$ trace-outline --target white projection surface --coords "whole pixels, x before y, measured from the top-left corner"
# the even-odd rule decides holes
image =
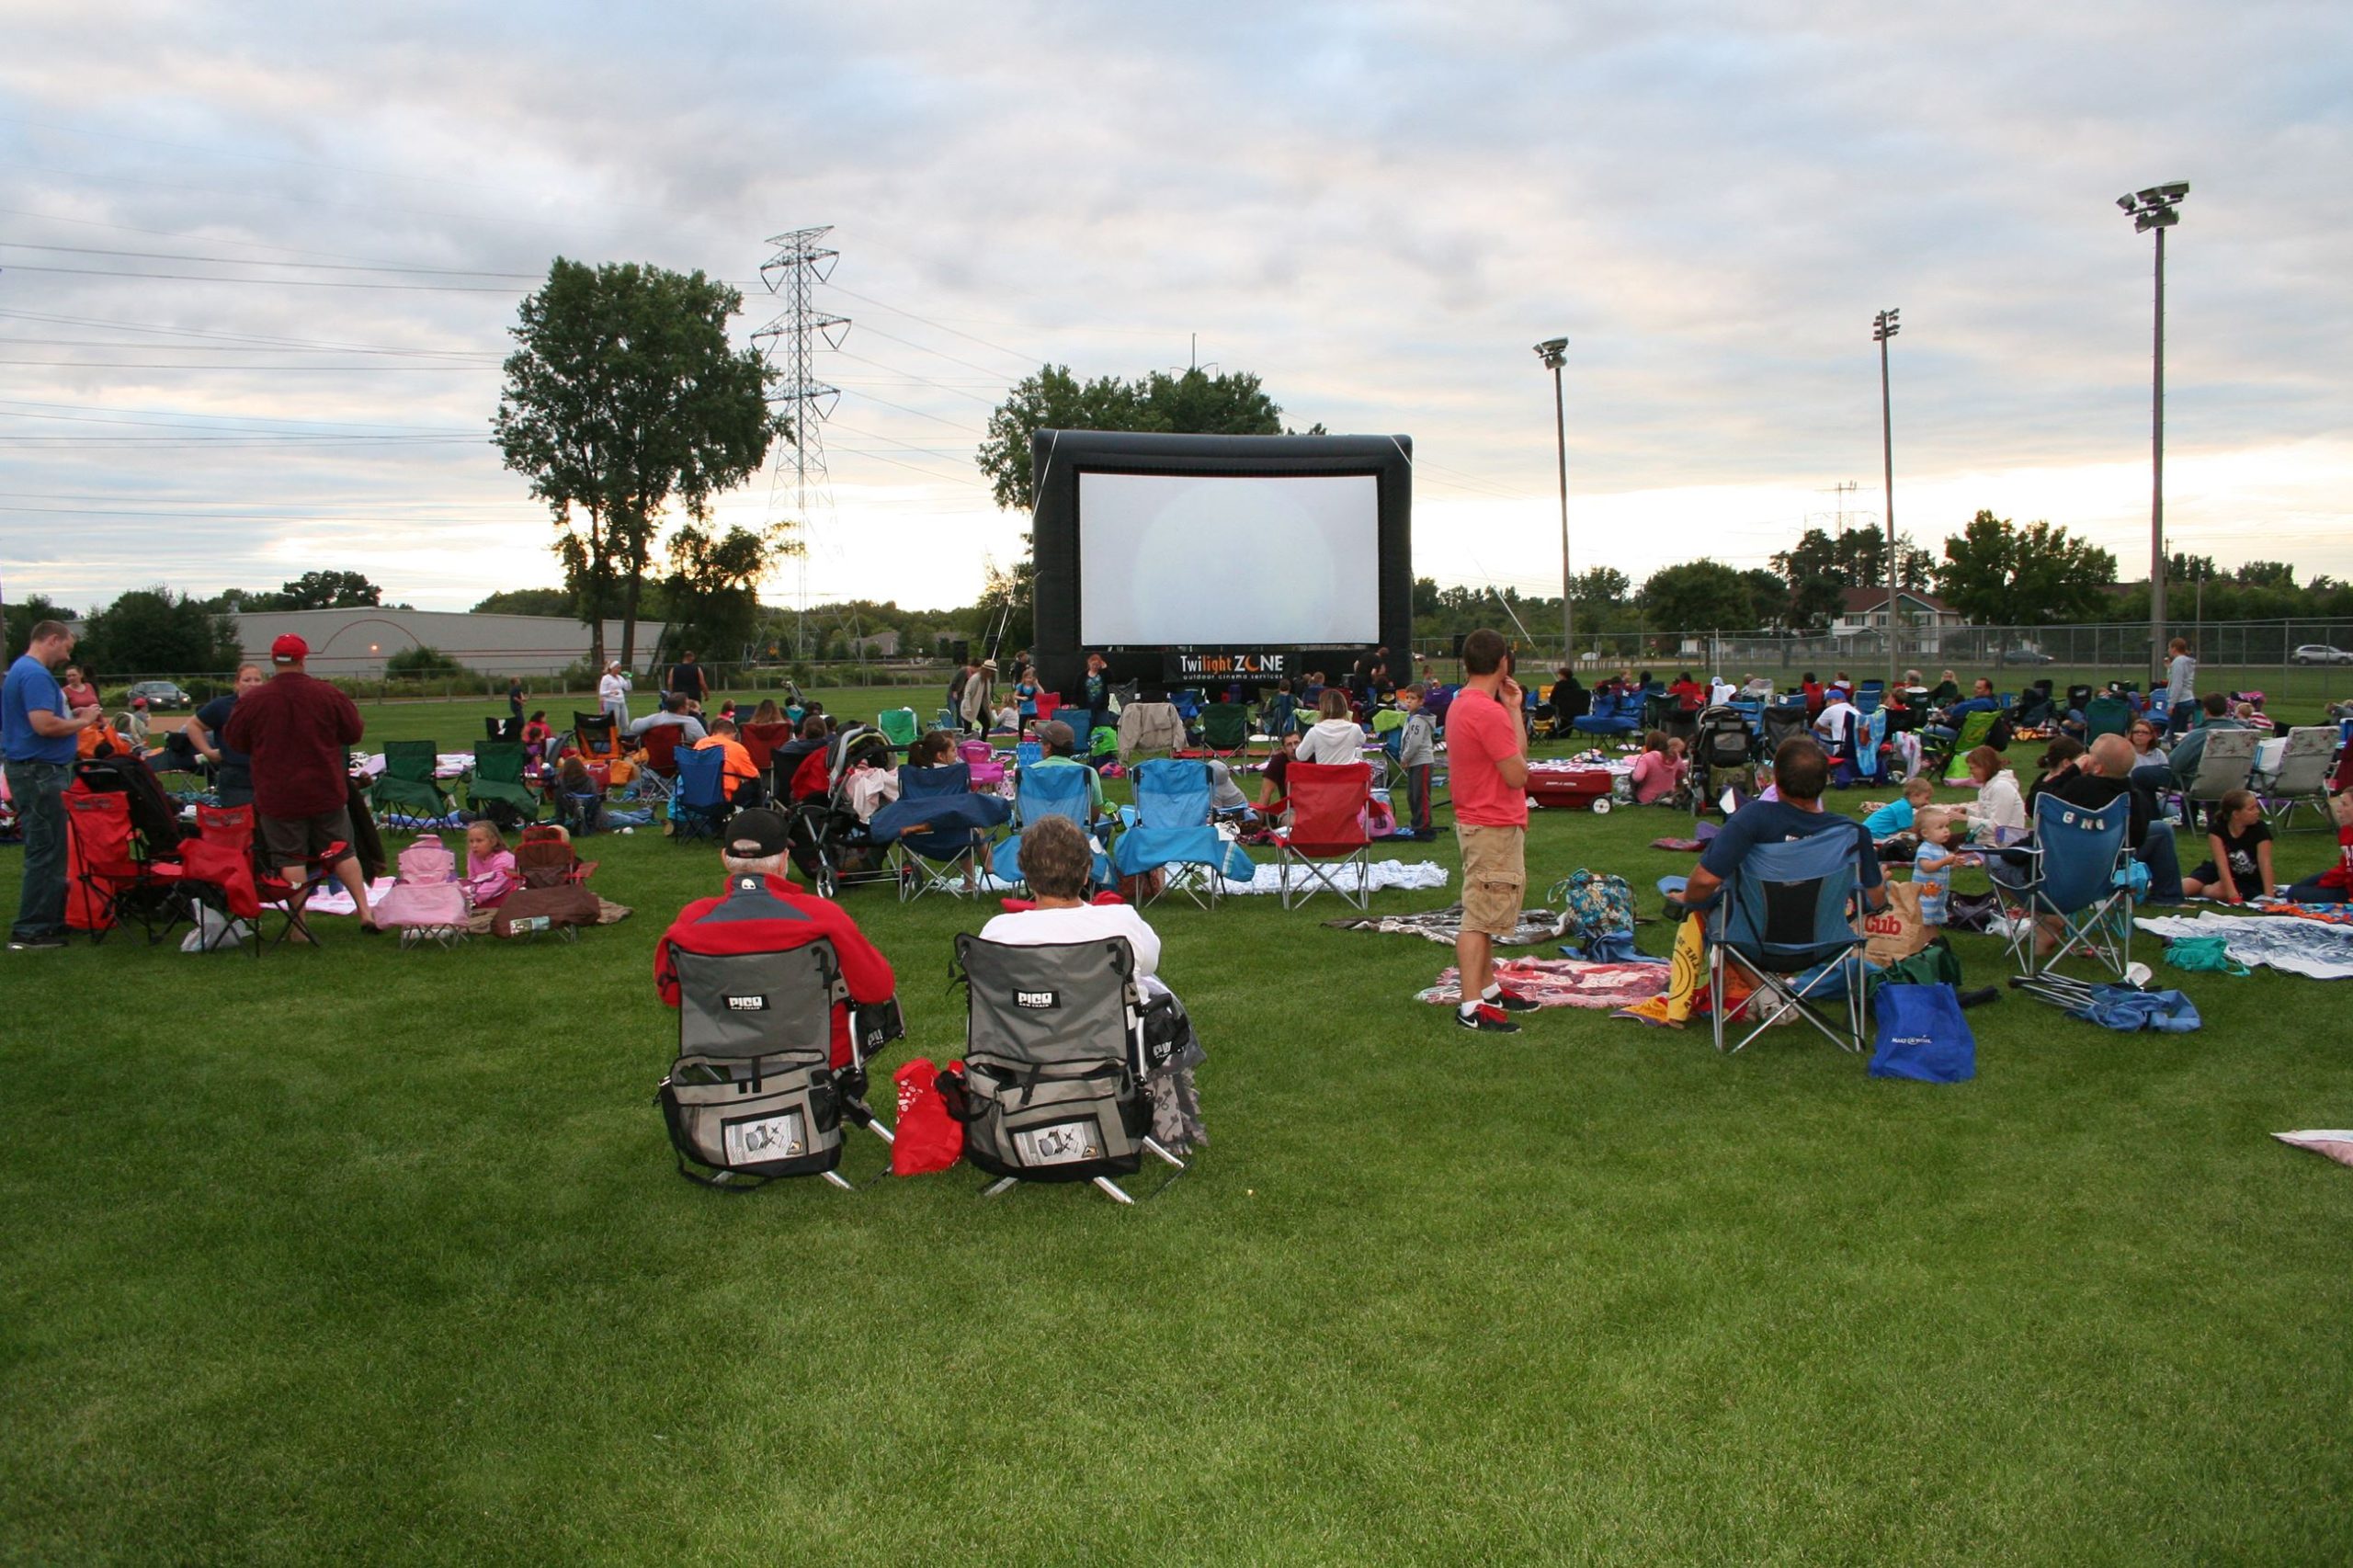
[[[1266,476],[1149,475],[1081,472],[1078,482],[1081,640],[1089,645],[1366,646],[1379,642],[1378,481],[1374,475]]]

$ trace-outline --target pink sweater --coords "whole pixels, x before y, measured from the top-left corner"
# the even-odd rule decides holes
[[[1637,803],[1653,803],[1672,794],[1688,771],[1688,759],[1670,758],[1665,753],[1645,751],[1636,758],[1631,778]]]
[[[500,849],[484,859],[469,849],[465,887],[471,903],[477,908],[494,908],[519,885],[517,863],[511,852]]]

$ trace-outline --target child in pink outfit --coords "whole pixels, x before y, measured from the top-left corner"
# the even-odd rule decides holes
[[[467,836],[467,875],[463,883],[470,903],[476,909],[496,908],[520,883],[515,856],[507,849],[496,826],[486,821],[477,821],[469,826]]]

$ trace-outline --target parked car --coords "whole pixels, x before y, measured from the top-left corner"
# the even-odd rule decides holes
[[[2052,664],[2056,662],[2053,656],[2030,648],[2020,647],[2003,651],[1998,656],[1998,664],[2005,665],[2038,665]]]
[[[2353,651],[2342,650],[2327,644],[2306,644],[2296,647],[2290,656],[2292,663],[2299,665],[2353,664]]]
[[[125,694],[126,704],[143,697],[150,710],[159,710],[192,707],[195,701],[189,694],[170,681],[152,680],[133,684]]]

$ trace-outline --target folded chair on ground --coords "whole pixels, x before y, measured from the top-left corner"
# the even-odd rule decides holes
[[[1708,912],[1709,980],[1712,1032],[1719,1051],[1737,1051],[1754,1040],[1782,1008],[1791,1008],[1835,1043],[1848,1051],[1862,1051],[1864,971],[1859,953],[1866,938],[1857,928],[1849,909],[1858,890],[1857,840],[1847,833],[1821,833],[1806,838],[1758,846],[1749,851]],[[1728,983],[1736,975],[1752,986],[1745,1005],[1732,1000]],[[1726,1015],[1735,1006],[1744,1013],[1736,1022]],[[1747,1032],[1729,1040],[1735,1022]]]
[[[903,903],[933,892],[966,897],[976,892],[986,839],[1011,815],[1011,804],[995,792],[974,793],[971,787],[971,766],[961,762],[935,767],[899,767],[899,796],[878,810],[867,827],[872,842],[888,847]]]
[[[1123,938],[1035,947],[991,943],[964,933],[955,939],[956,965],[968,992],[968,1028],[961,1094],[950,1097],[951,1108],[964,1124],[966,1159],[995,1179],[982,1194],[992,1198],[1022,1182],[1088,1182],[1122,1205],[1135,1201],[1114,1178],[1134,1175],[1148,1153],[1182,1173],[1186,1163],[1151,1138],[1142,1009],[1131,950]]]
[[[676,839],[717,836],[733,810],[726,795],[723,752],[716,748],[682,751],[675,755],[676,785],[668,799],[667,808],[670,835]]]
[[[2091,959],[2120,980],[2129,964],[2132,895],[2120,875],[2129,862],[2130,797],[2125,794],[2096,812],[2044,792],[2036,800],[2031,835],[2002,852],[1994,869],[1996,886],[2018,899],[2025,918],[2012,922],[2007,939],[2018,984],[2027,984],[2045,975],[2061,959],[2076,953]],[[2045,919],[2058,923],[2057,940],[2048,955],[2037,951]]]
[[[2284,830],[2290,823],[2299,805],[2309,805],[2318,812],[2324,824],[2329,821],[2327,797],[2331,772],[2339,743],[2336,726],[2321,725],[2297,727],[2287,732],[2285,747],[2275,768],[2253,776],[2252,786],[2262,798],[2268,816],[2275,825]]]
[[[468,807],[472,811],[510,827],[536,823],[540,813],[541,799],[525,781],[528,758],[521,742],[510,740],[479,742],[466,788]]]
[[[1318,892],[1329,892],[1360,912],[1370,906],[1370,842],[1366,819],[1370,801],[1371,767],[1366,763],[1320,765],[1292,762],[1285,773],[1290,823],[1273,835],[1279,852],[1280,898],[1286,911],[1304,903]]]
[[[431,740],[396,740],[384,743],[384,770],[369,784],[369,804],[375,815],[391,826],[394,814],[424,821],[438,821],[451,815],[455,807],[437,778],[438,747]]]
[[[1154,759],[1140,764],[1133,776],[1135,821],[1121,834],[1113,855],[1113,866],[1124,879],[1163,870],[1161,892],[1180,891],[1203,908],[1216,908],[1222,876],[1247,881],[1256,872],[1245,849],[1222,837],[1214,824],[1214,783],[1209,764],[1197,760]]]
[[[830,940],[822,939],[779,951],[715,955],[666,947],[660,961],[670,966],[678,994],[678,1055],[657,1092],[682,1176],[706,1186],[744,1191],[779,1178],[816,1175],[844,1191],[854,1186],[839,1173],[846,1125],[865,1127],[888,1144],[892,1135],[866,1105],[867,1064],[871,1053],[898,1035],[895,1003],[852,1010],[848,1059],[837,1068],[834,1062],[834,1010],[849,1005],[838,955]],[[761,896],[756,886],[741,892],[748,899]]]

